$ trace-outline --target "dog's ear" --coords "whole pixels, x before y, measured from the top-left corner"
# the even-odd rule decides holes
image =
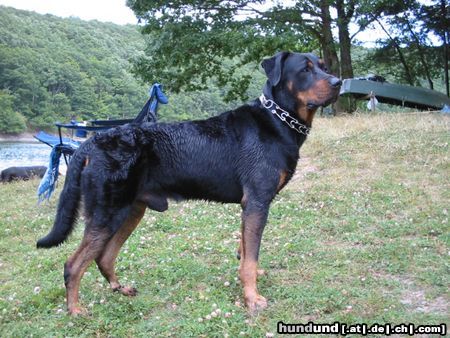
[[[280,81],[283,68],[283,65],[285,60],[289,54],[289,52],[280,52],[270,58],[266,59],[262,61],[261,65],[265,71],[266,75],[267,75],[268,79],[272,86],[276,86]]]

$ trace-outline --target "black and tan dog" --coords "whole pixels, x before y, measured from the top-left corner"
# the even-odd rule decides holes
[[[27,166],[23,167],[10,167],[3,170],[0,174],[0,182],[10,182],[18,180],[28,180],[34,178],[32,177],[37,177],[42,178],[45,173],[47,168],[44,166]]]
[[[77,218],[80,201],[83,200],[86,229],[80,247],[66,262],[64,269],[68,311],[73,315],[82,311],[77,302],[80,281],[88,265],[94,260],[112,288],[126,295],[136,295],[136,289],[120,285],[115,272],[115,260],[123,244],[141,220],[147,207],[163,213],[168,207],[168,199],[199,199],[230,203],[240,203],[242,207],[242,236],[239,248],[240,264],[239,272],[244,291],[245,303],[251,312],[267,307],[267,300],[257,292],[257,267],[261,238],[266,222],[271,201],[293,176],[299,157],[299,149],[307,137],[317,107],[327,105],[336,100],[341,82],[338,78],[328,74],[322,61],[312,54],[283,52],[263,61],[262,65],[268,77],[262,96],[251,103],[209,119],[182,123],[127,125],[96,135],[82,145],[75,153],[70,163],[53,228],[49,234],[37,242],[37,247],[51,247],[61,244],[69,235]]]

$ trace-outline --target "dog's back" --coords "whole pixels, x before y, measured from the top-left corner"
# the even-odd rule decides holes
[[[81,182],[87,217],[90,217],[97,205],[97,201],[108,201],[109,208],[123,208],[145,195],[151,194],[159,199],[199,199],[230,203],[240,203],[244,194],[242,186],[253,183],[249,180],[257,180],[262,189],[269,179],[261,176],[255,179],[254,167],[294,167],[298,158],[298,146],[289,139],[284,139],[284,129],[278,130],[273,126],[272,118],[256,104],[249,104],[205,120],[171,123],[145,123],[141,125],[124,125],[94,136],[88,159],[89,164],[83,171]]]

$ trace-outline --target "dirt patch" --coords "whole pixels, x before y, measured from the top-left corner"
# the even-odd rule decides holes
[[[297,168],[290,182],[291,182],[291,186],[295,186],[299,183],[301,182],[302,184],[302,188],[306,188],[305,187],[304,183],[306,182],[305,177],[310,174],[319,172],[319,168],[313,164],[311,158],[307,157],[301,157],[297,165]]]
[[[414,309],[414,311],[418,312],[431,313],[435,313],[446,314],[448,310],[448,302],[442,295],[436,298],[431,300],[426,300],[424,290],[419,290],[415,291],[411,290],[404,290],[402,293],[402,297],[400,301],[402,304]]]
[[[450,300],[447,297],[443,295],[433,299],[426,298],[426,288],[423,288],[416,284],[413,279],[403,276],[396,276],[380,273],[374,273],[374,278],[393,280],[401,284],[403,289],[400,296],[400,303],[406,306],[416,312],[420,312],[430,314],[448,314]]]
[[[445,314],[448,313],[449,305],[449,300],[444,297],[445,296],[440,296],[434,299],[427,299],[425,295],[426,290],[420,288],[415,284],[413,280],[408,278],[402,277],[392,277],[393,279],[398,281],[404,286],[404,290],[402,291],[401,296],[400,303],[407,306],[411,308],[416,312]]]

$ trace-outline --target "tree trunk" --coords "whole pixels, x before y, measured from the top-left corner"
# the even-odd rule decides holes
[[[339,17],[338,19],[339,38],[340,54],[340,60],[341,78],[346,79],[353,78],[354,75],[353,70],[351,56],[351,42],[349,34],[348,25],[346,24],[339,24]],[[351,96],[347,97],[340,97],[336,103],[335,107],[337,112],[341,112],[352,113],[356,110],[356,101],[354,97]]]
[[[322,23],[321,28],[321,37],[320,41],[323,52],[324,60],[327,65],[332,73],[338,77],[340,77],[340,69],[339,62],[333,38],[332,34],[332,30],[331,23],[332,21],[327,1],[322,0],[320,6]]]
[[[339,17],[338,20],[339,37],[340,57],[340,70],[341,78],[343,79],[354,78],[351,56],[351,42],[349,34],[348,25],[346,24],[339,23]],[[349,96],[350,97],[340,97],[336,103],[335,108],[337,113],[343,112],[350,113],[354,112],[356,109],[356,101],[353,97]]]
[[[345,27],[339,27],[339,37],[340,53],[341,75],[342,79],[353,78],[354,74],[353,73],[352,61],[351,56],[351,42],[349,34],[348,26],[346,24]]]
[[[354,78],[351,55],[351,40],[349,30],[349,23],[354,12],[354,3],[350,1],[345,5],[343,0],[336,0],[338,34],[339,40],[340,62],[340,74],[342,79]],[[339,112],[344,112],[351,113],[356,110],[356,100],[352,97],[345,98],[339,98],[335,106],[338,113]]]
[[[348,1],[347,6],[347,12],[343,0],[336,1],[337,17],[337,21],[339,41],[340,55],[341,75],[342,79],[351,78],[354,76],[353,72],[351,54],[351,40],[349,30],[349,24],[354,12],[354,4],[352,1]]]
[[[340,66],[338,57],[332,33],[332,26],[331,28],[332,19],[330,13],[328,1],[322,0],[320,4],[320,14],[322,22],[320,38],[319,39],[323,53],[323,58],[331,73],[336,76],[340,78]],[[332,105],[333,114],[335,115],[343,109],[336,103]]]

